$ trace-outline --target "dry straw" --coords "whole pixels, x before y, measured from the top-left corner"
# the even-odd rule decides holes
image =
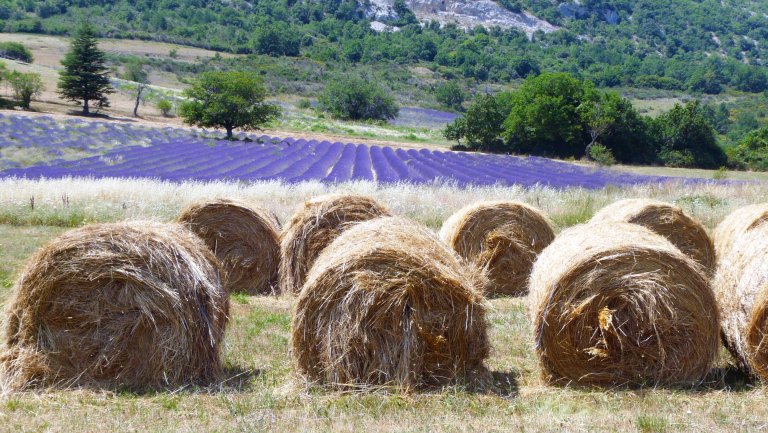
[[[713,293],[698,264],[684,255],[667,240],[640,226],[617,221],[577,226],[562,232],[552,244],[544,250],[534,266],[530,282],[529,309],[534,325],[535,347],[547,381],[560,384],[574,383],[601,387],[688,384],[701,381],[710,369],[719,346],[718,311]]]
[[[538,254],[554,240],[555,235],[551,224],[546,216],[540,211],[523,203],[512,201],[493,201],[480,203],[468,206],[455,213],[445,221],[440,231],[440,238],[471,263],[487,271],[489,283],[484,290],[486,296],[523,295],[528,292],[527,283],[531,269]]]
[[[68,232],[41,249],[29,261],[19,278],[5,312],[4,347],[1,359],[5,389],[18,390],[39,386],[77,386],[139,389],[174,388],[187,384],[205,384],[217,379],[222,371],[219,351],[228,317],[228,297],[221,285],[214,257],[199,239],[181,226],[148,222],[93,225]]]
[[[388,210],[369,197],[354,195],[327,195],[314,198],[304,203],[303,207],[294,215],[281,235],[281,252],[282,258],[279,269],[279,285],[281,293],[297,293],[303,284],[306,276],[318,255],[345,230],[355,224],[390,214]]]
[[[244,292],[252,294],[270,294],[276,291],[278,269],[280,260],[279,227],[276,217],[267,210],[251,206],[245,203],[229,200],[214,200],[193,205],[182,212],[178,222],[184,224],[200,237],[219,259],[225,289],[229,292]]]
[[[682,252],[701,264],[706,273],[710,275],[715,271],[716,261],[713,243],[703,226],[697,221],[687,215],[679,208],[668,203],[647,199],[627,199],[618,201],[602,209],[592,218],[592,222],[610,221],[625,222],[641,225],[666,238]]]
[[[717,227],[713,235],[714,240],[715,250],[719,260],[726,256],[739,236],[760,226],[768,221],[768,203],[761,204],[755,204],[737,209],[728,215]]]
[[[309,380],[340,388],[380,386],[391,386],[413,389],[450,383],[482,371],[483,362],[490,353],[486,328],[484,299],[480,291],[485,278],[481,271],[467,265],[448,247],[427,230],[402,218],[390,217],[362,223],[345,232],[319,257],[299,295],[292,324],[292,352],[300,372]]]
[[[737,360],[740,368],[768,382],[768,226],[763,225],[741,235],[722,258],[713,284],[723,316],[722,326],[724,339],[727,347]]]

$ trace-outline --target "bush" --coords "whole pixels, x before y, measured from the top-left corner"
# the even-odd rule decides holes
[[[729,149],[728,154],[729,164],[735,168],[752,170],[757,171],[764,171],[768,170],[768,127],[763,127],[748,134],[734,147]]]
[[[462,104],[465,99],[465,93],[457,82],[453,81],[449,81],[449,82],[442,84],[435,89],[435,96],[437,101],[444,106],[450,109],[461,111],[462,109]]]
[[[614,165],[616,161],[613,154],[609,148],[604,145],[599,143],[594,143],[590,148],[589,157],[599,165],[604,166],[609,166]]]
[[[301,98],[297,103],[297,107],[301,109],[308,109],[312,107],[312,104],[310,100],[306,98]]]
[[[24,62],[29,63],[33,63],[33,56],[31,52],[22,44],[17,42],[0,42],[0,57]]]
[[[319,105],[322,110],[326,111],[336,118],[352,120],[388,120],[397,116],[399,108],[392,96],[372,80],[359,77],[348,76],[340,79],[334,80],[327,84],[319,100]]]
[[[157,104],[157,108],[161,111],[162,115],[166,117],[170,116],[173,109],[173,105],[169,100],[165,99],[161,99]]]
[[[14,92],[14,97],[22,108],[29,109],[32,98],[39,96],[44,88],[43,82],[39,74],[30,72],[31,73],[22,73],[15,71],[8,76],[8,80]]]

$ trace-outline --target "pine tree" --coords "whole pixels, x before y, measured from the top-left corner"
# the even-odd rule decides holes
[[[81,25],[72,41],[70,49],[61,62],[64,68],[60,73],[58,85],[58,93],[65,99],[77,102],[82,100],[83,114],[89,115],[89,102],[94,101],[98,102],[99,107],[109,107],[107,95],[113,92],[107,72],[104,53],[97,46],[97,40],[94,28],[87,22]]]

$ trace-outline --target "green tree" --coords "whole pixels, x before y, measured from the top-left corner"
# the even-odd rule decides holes
[[[202,73],[183,94],[189,99],[181,104],[179,113],[186,123],[203,127],[221,127],[225,129],[227,134],[227,139],[233,139],[233,128],[239,128],[246,130],[259,130],[267,123],[280,116],[280,107],[264,102],[266,95],[266,91],[261,81],[256,75],[244,72],[226,72],[216,71]]]
[[[518,90],[512,94],[510,112],[503,124],[504,128],[503,136],[511,150],[519,152],[564,157],[581,156],[589,139],[579,115],[579,109],[584,96],[584,85],[577,79],[566,73],[546,73],[535,77],[526,79]]]
[[[729,164],[736,168],[760,171],[764,171],[768,170],[768,127],[763,127],[749,133],[735,146],[728,150],[728,154]]]
[[[95,28],[86,22],[79,27],[68,51],[61,62],[64,67],[60,72],[58,84],[58,93],[65,99],[77,102],[82,100],[83,114],[88,115],[90,111],[90,101],[97,101],[100,107],[109,107],[109,102],[106,96],[114,92],[108,76],[104,53],[98,49]]]
[[[397,116],[399,108],[392,96],[372,80],[354,76],[348,76],[333,80],[328,83],[319,99],[319,107],[336,118],[352,120],[382,120],[391,119]]]
[[[138,118],[138,109],[141,102],[143,93],[149,85],[148,73],[144,70],[142,62],[133,61],[126,64],[123,76],[124,79],[134,82],[136,87],[136,93],[135,104],[133,110],[133,116]]]
[[[486,94],[477,97],[463,116],[458,118],[448,125],[444,131],[444,136],[450,140],[455,140],[472,150],[499,150],[502,146],[501,134],[503,130],[502,125],[508,112],[503,101],[504,95],[498,96]]]
[[[31,72],[25,73],[14,71],[8,75],[8,80],[14,92],[15,98],[21,107],[25,109],[29,109],[31,100],[40,94],[44,88],[43,82],[39,74]]]
[[[444,106],[451,109],[459,111],[462,110],[462,105],[466,97],[464,92],[458,82],[454,81],[449,81],[436,87],[435,92],[435,99]]]
[[[713,127],[707,121],[703,109],[699,101],[692,101],[683,105],[677,104],[668,112],[661,115],[652,122],[652,136],[658,138],[658,157],[665,165],[674,166],[684,166],[706,168],[718,168],[724,165],[727,161],[725,153],[718,144]]]

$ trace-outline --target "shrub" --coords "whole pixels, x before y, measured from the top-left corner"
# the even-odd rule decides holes
[[[31,100],[40,94],[44,88],[43,82],[39,74],[31,72],[29,73],[22,73],[15,71],[8,76],[8,80],[14,92],[14,97],[22,108],[29,109]]]
[[[728,154],[729,164],[734,167],[744,169],[759,171],[764,171],[768,170],[768,127],[763,127],[748,134],[734,147],[729,149]]]
[[[449,109],[457,110],[461,110],[466,95],[458,83],[454,81],[449,81],[449,82],[442,84],[435,89],[435,97],[438,102]]]
[[[397,116],[399,108],[393,97],[374,81],[360,77],[348,76],[340,79],[334,80],[327,84],[319,102],[321,109],[328,112],[335,118],[354,120],[372,120],[377,119],[384,120],[391,119]]]
[[[610,149],[604,145],[599,143],[591,145],[589,154],[590,158],[594,161],[599,165],[604,166],[610,166],[616,163],[614,156]]]
[[[173,105],[169,100],[165,99],[161,99],[157,104],[157,108],[161,111],[162,115],[167,117],[170,116],[173,109]]]
[[[0,57],[24,62],[29,63],[33,63],[33,56],[31,52],[22,44],[17,42],[0,42]]]

